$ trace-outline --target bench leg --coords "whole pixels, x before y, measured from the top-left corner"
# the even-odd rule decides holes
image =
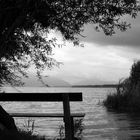
[[[65,136],[66,140],[73,140],[72,137],[71,121],[70,112],[69,96],[69,95],[65,93],[63,95],[63,104],[64,116],[65,130]]]
[[[74,119],[71,115],[71,124],[72,136],[72,140],[74,140]]]

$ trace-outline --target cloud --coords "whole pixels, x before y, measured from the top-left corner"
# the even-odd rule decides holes
[[[119,31],[114,35],[110,37],[103,34],[103,32],[96,32],[93,27],[93,25],[89,25],[85,26],[85,30],[83,34],[87,36],[86,38],[80,38],[81,42],[85,44],[85,48],[79,47],[73,47],[72,43],[65,42],[66,47],[65,45],[61,48],[53,48],[54,58],[58,61],[63,62],[63,65],[60,66],[60,68],[55,68],[50,71],[45,70],[44,75],[53,76],[54,76],[67,81],[71,83],[73,83],[81,81],[85,79],[96,79],[104,81],[116,81],[116,82],[121,78],[128,77],[129,75],[130,70],[131,66],[132,65],[134,60],[139,59],[140,59],[140,49],[139,44],[140,46],[140,38],[139,40],[140,33],[140,16],[138,16],[138,18],[134,20],[133,20],[129,18],[126,19],[127,21],[132,23],[132,28],[125,32],[119,32]],[[61,44],[62,40],[63,40],[61,35],[59,34],[61,33],[52,32],[51,36],[53,36],[57,37],[59,43]]]
[[[125,19],[123,20],[125,20],[129,23],[131,23],[131,27],[133,28],[126,30],[128,31],[123,32],[119,31],[117,31],[115,35],[111,36],[106,36],[102,31],[100,32],[96,32],[94,29],[94,25],[89,25],[85,26],[85,30],[82,34],[86,36],[85,38],[80,37],[80,40],[86,42],[90,42],[98,44],[104,46],[113,45],[118,46],[122,46],[139,47],[140,45],[140,38],[139,40],[140,34],[140,15],[138,15],[136,19],[132,19],[129,17],[125,17]]]
[[[68,44],[64,47],[60,48],[55,48],[55,53],[54,57],[59,61],[63,61],[63,65],[60,66],[60,69],[56,68],[49,72],[46,73],[51,76],[53,76],[52,75],[72,83],[78,82],[78,81],[86,79],[97,79],[107,81],[117,81],[121,78],[128,77],[131,66],[132,65],[134,56],[136,56],[136,52],[134,51],[131,52],[131,50],[129,47],[128,52],[121,46],[115,47],[117,46],[106,46],[106,47],[95,44],[90,42],[91,43],[85,43],[85,47],[84,48],[78,47],[73,47],[72,44]]]

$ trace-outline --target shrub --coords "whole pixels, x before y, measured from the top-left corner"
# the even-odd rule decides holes
[[[119,111],[125,111],[136,112],[140,111],[140,61],[136,61],[138,62],[134,62],[134,64],[132,66],[129,78],[128,78],[124,80],[119,82],[117,88],[116,87],[116,92],[108,95],[106,99],[106,100],[103,101],[103,103],[107,108]]]

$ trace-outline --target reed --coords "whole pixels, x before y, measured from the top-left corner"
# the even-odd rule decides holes
[[[129,112],[139,112],[140,110],[140,61],[136,61],[138,62],[134,62],[134,64],[132,66],[129,78],[119,81],[118,85],[115,92],[114,93],[110,93],[107,97],[103,102],[104,106],[108,108],[106,109],[110,109],[118,111]]]
[[[21,128],[18,128],[18,131],[13,130],[15,131],[13,131],[5,129],[5,130],[0,131],[0,140],[50,140],[45,137],[47,136],[41,136],[33,133],[34,131],[35,126],[34,124],[35,122],[36,121],[30,118],[27,118],[29,119],[24,122],[22,130]]]
[[[59,128],[59,136],[55,138],[52,138],[54,137],[48,139],[48,138],[45,137],[47,136],[43,136],[37,135],[33,133],[34,131],[35,126],[34,125],[34,120],[28,119],[26,123],[25,121],[24,128],[25,129],[18,129],[18,131],[11,131],[3,130],[5,131],[0,131],[0,140],[65,140],[64,127],[62,124]],[[74,132],[75,136],[74,140],[81,140],[82,138],[82,134],[84,127],[83,123],[83,119],[75,119],[74,122]]]
[[[74,122],[74,140],[81,140],[83,136],[84,125],[83,122],[83,118],[79,119],[75,119]],[[59,128],[59,138],[55,139],[58,140],[65,140],[65,137],[64,128],[65,130],[64,125],[60,125]]]

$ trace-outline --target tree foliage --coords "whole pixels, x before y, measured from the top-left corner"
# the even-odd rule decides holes
[[[114,34],[116,29],[124,31],[131,26],[120,18],[125,15],[129,15],[134,18],[136,17],[139,10],[139,5],[137,0],[63,0],[65,1],[59,0],[0,0],[0,84],[7,81],[11,83],[19,83],[18,78],[20,78],[19,74],[26,75],[25,70],[29,67],[31,62],[35,65],[38,70],[42,69],[46,67],[51,67],[57,64],[55,60],[51,57],[52,53],[52,47],[57,45],[55,38],[48,40],[47,36],[49,33],[50,29],[56,30],[61,32],[64,39],[73,41],[76,46],[78,43],[77,35],[81,33],[85,24],[90,23],[95,25],[95,30],[103,30],[106,35],[110,35]]]

